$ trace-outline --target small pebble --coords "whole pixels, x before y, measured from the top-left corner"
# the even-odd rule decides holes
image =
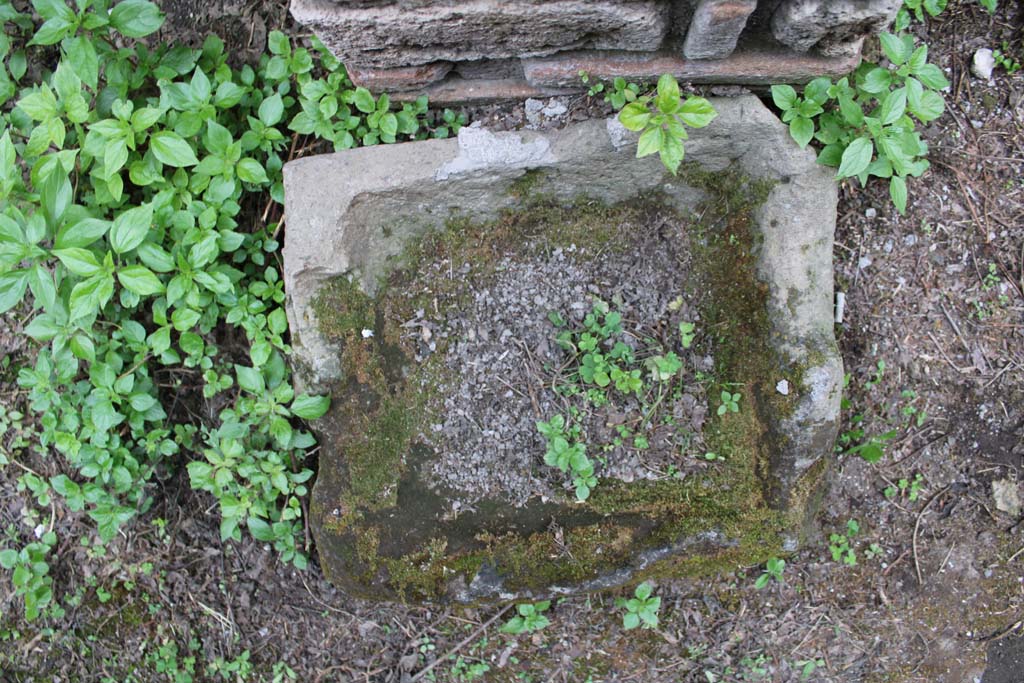
[[[868,208],[865,212],[865,216],[869,219],[873,219],[877,216],[877,212],[875,208]]]
[[[787,380],[783,379],[778,382],[776,386],[778,393],[785,396],[789,396],[789,384]]]
[[[885,243],[882,250],[886,253],[891,253],[893,249],[894,244],[892,239],[888,239]]]
[[[872,263],[872,259],[868,256],[861,256],[858,261],[858,268],[862,270],[868,268]]]
[[[361,332],[362,338],[366,339],[371,338],[375,335],[374,334],[373,330],[369,329],[363,329]]]
[[[991,78],[995,65],[995,61],[993,51],[988,48],[981,48],[974,53],[971,68],[972,73],[980,79],[987,80]]]
[[[904,237],[904,243],[908,246],[912,246],[916,244],[918,240],[917,234],[909,234]]]

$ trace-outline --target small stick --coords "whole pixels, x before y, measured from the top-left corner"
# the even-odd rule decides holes
[[[456,653],[473,640],[509,610],[513,607],[513,604],[508,604],[454,647],[415,675],[411,678],[409,683],[414,683],[422,678],[440,664]]]
[[[945,493],[951,488],[948,484],[941,490],[934,494],[926,503],[918,515],[915,523],[913,535],[912,544],[916,574],[919,585],[923,585],[923,579],[918,556],[917,545],[917,541],[920,524],[924,514],[930,506],[932,502]]]

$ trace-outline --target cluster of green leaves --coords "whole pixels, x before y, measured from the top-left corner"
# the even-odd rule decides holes
[[[1020,61],[1012,54],[1009,45],[1007,41],[1003,41],[1001,47],[993,50],[993,57],[997,65],[999,65],[1010,75],[1014,74],[1022,68]]]
[[[558,468],[561,472],[570,474],[578,501],[583,501],[588,498],[593,487],[597,485],[593,463],[586,454],[586,445],[580,441],[580,427],[574,424],[567,425],[565,418],[561,415],[556,415],[547,422],[537,421],[536,427],[546,441],[545,464]]]
[[[549,625],[550,621],[543,613],[550,608],[550,601],[543,601],[536,603],[526,603],[517,605],[517,615],[504,624],[500,630],[504,633],[516,635],[538,631]]]
[[[51,531],[44,532],[39,540],[28,544],[18,550],[6,549],[0,551],[0,567],[13,571],[12,582],[16,592],[23,596],[26,618],[33,621],[52,600],[52,579],[48,576],[49,568],[46,559],[57,542],[56,534]]]
[[[425,99],[392,113],[388,100],[352,86],[340,64],[314,39],[312,50],[294,45],[280,31],[269,34],[270,49],[257,64],[231,68],[221,40],[210,35],[199,50],[183,46],[135,44],[132,40],[155,31],[164,20],[157,7],[146,0],[77,0],[74,8],[59,0],[32,0],[41,26],[6,0],[0,0],[0,18],[5,22],[0,79],[0,313],[21,305],[29,318],[24,332],[41,345],[34,366],[21,369],[18,379],[41,423],[40,451],[58,454],[52,478],[21,477],[38,501],[54,493],[73,511],[85,510],[102,542],[151,505],[157,477],[174,473],[186,458],[192,487],[211,492],[220,502],[222,539],[239,539],[241,527],[278,548],[283,560],[305,567],[300,501],[312,472],[302,464],[314,441],[295,419],[315,419],[327,411],[327,399],[294,393],[285,358],[289,351],[276,222],[264,223],[275,202],[283,202],[282,169],[293,134],[309,134],[340,148],[428,136]],[[199,386],[214,411],[204,419],[188,417],[179,400]],[[21,587],[30,619],[49,595],[28,581]],[[434,134],[447,136],[465,120],[448,111]]]
[[[661,601],[660,597],[652,597],[653,589],[651,583],[645,582],[637,586],[634,592],[634,597],[629,599],[619,598],[615,601],[617,606],[626,610],[623,616],[623,628],[631,631],[641,625],[645,628],[656,628],[659,624],[659,618],[658,613],[660,609]]]
[[[903,3],[897,14],[893,27],[898,32],[906,30],[910,26],[912,18],[916,18],[917,22],[923,22],[925,13],[932,17],[936,17],[944,11],[948,3],[948,0],[903,0]]]
[[[860,531],[859,523],[853,519],[848,520],[845,534],[833,533],[829,535],[829,548],[833,561],[840,562],[849,566],[855,566],[857,563],[857,557],[856,552],[852,545],[853,539]]]
[[[584,407],[570,406],[568,416],[557,415],[548,422],[537,422],[538,429],[547,439],[546,464],[571,473],[579,501],[585,500],[597,482],[593,463],[586,455],[586,446],[578,422],[584,409],[602,407],[613,402],[639,404],[639,415],[629,423],[615,425],[618,436],[601,448],[605,453],[622,446],[631,439],[634,449],[643,450],[651,447],[646,432],[658,419],[658,409],[667,396],[680,398],[684,362],[677,353],[653,339],[644,339],[643,344],[627,343],[628,335],[624,333],[622,313],[600,299],[595,299],[580,328],[572,328],[560,313],[552,311],[547,316],[556,329],[555,342],[570,355],[556,382],[556,391],[566,397],[578,396],[584,399]],[[694,323],[683,321],[679,323],[679,350],[684,351],[692,346],[697,335]],[[672,415],[663,415],[660,420],[667,425],[675,423]]]
[[[628,82],[622,77],[616,77],[609,85],[599,82],[591,84],[589,73],[581,70],[578,74],[584,84],[589,86],[587,95],[594,97],[603,93],[603,99],[616,110],[620,110],[627,104],[636,100],[640,92],[640,85],[634,82]]]
[[[785,560],[778,558],[772,558],[767,561],[764,572],[757,578],[754,585],[757,590],[763,589],[773,580],[779,583],[784,582],[783,575],[786,564]]]
[[[684,158],[684,141],[689,138],[685,127],[700,128],[707,126],[717,115],[711,104],[704,98],[693,96],[682,99],[678,82],[669,74],[664,74],[658,81],[656,93],[637,97],[623,107],[618,117],[623,126],[632,131],[641,133],[638,143],[637,158],[657,153],[665,166],[671,173],[676,174]]]
[[[944,100],[938,91],[948,87],[948,81],[936,65],[928,63],[928,45],[915,46],[912,36],[887,34],[881,36],[882,49],[890,62],[886,67],[863,61],[852,76],[833,82],[826,78],[815,79],[806,86],[802,97],[789,85],[772,86],[773,102],[783,111],[782,119],[789,124],[791,136],[803,148],[813,139],[823,145],[817,157],[819,163],[838,168],[837,178],[857,177],[863,185],[871,177],[889,178],[891,199],[901,214],[905,213],[908,195],[906,177],[919,177],[929,166],[926,156],[928,149],[917,130],[917,122],[927,123],[939,117],[944,110]]]
[[[894,24],[894,31],[904,31],[909,27],[913,18],[920,22],[924,21],[925,13],[932,17],[937,17],[945,10],[948,4],[948,0],[903,0],[903,3],[897,14]],[[979,4],[986,9],[989,14],[994,14],[998,7],[998,0],[978,0]]]
[[[723,416],[729,413],[739,413],[739,402],[741,399],[741,394],[737,392],[731,392],[727,390],[722,390],[720,396],[720,404],[717,410],[718,416]]]
[[[921,491],[924,487],[924,476],[920,473],[915,473],[913,479],[901,478],[894,484],[890,484],[883,490],[883,494],[886,498],[891,500],[897,497],[898,495],[905,496],[909,502],[916,502],[920,495]]]

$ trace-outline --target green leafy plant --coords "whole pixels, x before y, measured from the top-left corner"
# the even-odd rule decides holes
[[[665,74],[658,81],[656,94],[641,96],[623,107],[619,115],[619,121],[629,130],[641,133],[638,143],[637,158],[657,153],[665,166],[671,173],[676,174],[684,158],[684,141],[689,138],[685,127],[700,128],[707,126],[717,115],[712,106],[706,99],[693,96],[682,99],[678,83],[671,75]]]
[[[803,681],[809,680],[810,678],[818,668],[822,668],[826,666],[824,659],[816,658],[817,659],[799,660],[796,662],[796,666],[800,668],[800,680]]]
[[[898,495],[906,497],[908,501],[913,502],[917,501],[924,486],[924,479],[922,473],[916,473],[912,479],[904,478],[900,478],[895,485],[889,485],[883,491],[884,496],[890,500],[896,498]]]
[[[1004,69],[1008,74],[1012,75],[1021,69],[1021,64],[1019,60],[1010,53],[1010,49],[1007,42],[1003,41],[1001,47],[993,50],[993,57],[996,63]]]
[[[636,100],[640,91],[640,86],[636,83],[627,81],[621,77],[617,77],[608,85],[598,81],[592,83],[588,72],[581,70],[578,74],[583,84],[588,86],[588,96],[594,97],[603,93],[603,99],[616,110],[620,110],[627,104]]]
[[[549,609],[551,601],[543,601],[536,603],[526,603],[517,605],[517,614],[500,628],[501,632],[513,635],[538,631],[549,625],[550,621],[543,613]]]
[[[18,550],[6,549],[0,551],[0,567],[12,571],[12,582],[16,591],[23,597],[26,619],[31,620],[36,619],[53,600],[52,579],[48,576],[49,566],[45,560],[57,542],[56,534],[52,530],[43,533],[39,541],[30,543]]]
[[[578,501],[583,501],[588,498],[593,487],[597,485],[597,480],[594,474],[594,466],[591,460],[587,457],[585,444],[577,441],[579,434],[578,427],[570,427],[567,434],[567,424],[564,416],[556,415],[547,422],[537,421],[536,427],[546,441],[545,464],[557,468],[563,472],[568,472],[572,479]]]
[[[849,566],[854,566],[858,563],[856,553],[852,545],[852,539],[860,530],[859,524],[855,519],[850,519],[847,523],[846,534],[831,533],[829,537],[830,544],[829,547],[833,561],[841,562]]]
[[[632,630],[641,625],[645,628],[656,628],[659,624],[658,614],[661,602],[660,597],[652,597],[653,589],[650,583],[645,582],[637,586],[634,592],[634,597],[629,599],[620,598],[616,599],[616,605],[626,610],[623,616],[623,627],[627,630]]]
[[[722,416],[729,412],[735,413],[739,413],[739,402],[742,394],[729,392],[728,390],[722,390],[720,396],[721,402],[717,410],[717,415]]]
[[[906,30],[909,26],[913,17],[919,22],[923,22],[925,13],[932,17],[936,17],[944,11],[948,3],[948,0],[903,0],[903,4],[897,14],[893,27],[895,31],[900,32]]]
[[[890,63],[886,67],[863,61],[851,77],[845,77],[833,83],[827,78],[816,78],[806,86],[802,97],[789,85],[772,86],[773,101],[783,113],[782,120],[789,123],[791,136],[803,148],[813,139],[823,145],[817,157],[819,163],[838,168],[837,179],[856,177],[864,185],[870,177],[889,178],[890,197],[900,213],[906,213],[908,195],[906,177],[919,177],[929,166],[926,159],[927,145],[922,141],[915,122],[927,123],[939,117],[944,110],[944,101],[939,92],[950,85],[939,67],[928,63],[928,45],[915,46],[912,36],[884,33],[881,37],[882,48]]]
[[[778,558],[772,558],[767,561],[764,572],[757,578],[754,585],[756,589],[760,590],[766,587],[772,579],[782,584],[783,580],[783,574],[786,564],[785,560]]]
[[[310,135],[337,148],[451,134],[466,120],[461,113],[430,114],[425,98],[393,108],[388,98],[352,86],[339,62],[316,40],[304,48],[275,30],[268,37],[268,50],[256,64],[231,67],[222,40],[210,35],[200,48],[134,43],[162,26],[163,15],[147,0],[84,0],[72,6],[60,0],[32,0],[41,23],[0,0],[0,15],[5,23],[0,72],[0,196],[0,313],[20,305],[27,335],[40,345],[34,365],[19,369],[18,380],[40,425],[34,450],[54,459],[51,477],[26,472],[19,484],[40,506],[58,503],[93,520],[98,540],[93,552],[153,503],[157,479],[187,464],[192,486],[213,494],[221,512],[221,538],[239,540],[241,528],[275,547],[284,561],[306,566],[301,502],[312,471],[302,463],[315,443],[300,421],[315,419],[328,410],[327,398],[294,394],[290,375],[283,285],[278,268],[283,165],[295,135]],[[8,555],[29,619],[36,617],[48,598],[44,544],[36,541]],[[208,399],[206,418],[183,418],[180,396]]]

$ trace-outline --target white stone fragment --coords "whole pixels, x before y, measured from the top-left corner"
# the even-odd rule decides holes
[[[995,65],[995,61],[993,51],[988,48],[980,48],[975,53],[973,57],[971,68],[972,73],[980,79],[987,80],[991,78]]]
[[[837,292],[835,298],[835,309],[834,322],[837,324],[842,324],[843,322],[845,310],[846,296],[844,292]]]
[[[369,329],[363,329],[361,332],[362,338],[367,339],[371,338],[375,335],[374,334],[373,330]]]
[[[789,396],[790,390],[788,380],[782,378],[776,385],[776,389],[778,393],[784,396]]]

